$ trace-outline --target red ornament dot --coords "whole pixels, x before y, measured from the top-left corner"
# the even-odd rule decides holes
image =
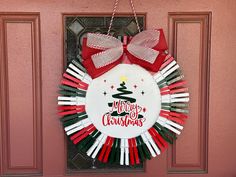
[[[143,108],[143,112],[146,112],[146,108]]]

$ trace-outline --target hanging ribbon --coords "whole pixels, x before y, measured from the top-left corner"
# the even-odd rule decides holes
[[[119,40],[114,37],[108,35],[93,33],[88,33],[87,38],[84,39],[82,49],[82,56],[84,60],[83,63],[89,75],[93,78],[95,78],[103,74],[108,71],[112,68],[120,63],[124,54],[126,54],[131,63],[137,64],[145,68],[150,71],[157,72],[164,60],[166,55],[164,50],[167,50],[167,45],[165,39],[162,28],[157,30],[146,30],[139,33],[133,37],[128,44],[129,45],[124,44]]]

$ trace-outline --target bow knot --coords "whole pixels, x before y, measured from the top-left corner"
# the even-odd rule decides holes
[[[127,49],[128,37],[127,36],[123,36],[123,50],[124,54],[127,54],[128,50]]]
[[[123,44],[123,49],[124,53],[127,53],[127,44]]]
[[[88,33],[87,38],[83,41],[82,52],[82,56],[84,60],[83,63],[88,72],[93,78],[97,77],[101,75],[120,63],[121,63],[122,57],[124,53],[126,54],[131,63],[137,64],[151,71],[157,72],[165,58],[164,52],[167,48],[167,46],[162,28],[158,30],[149,30],[143,31],[139,33],[132,38],[128,44],[127,41],[127,36],[124,36],[124,43],[114,37],[102,34],[92,33]]]

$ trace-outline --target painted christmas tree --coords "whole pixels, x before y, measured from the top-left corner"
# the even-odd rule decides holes
[[[126,86],[125,85],[126,80],[127,82],[127,78],[124,76],[122,76],[121,79],[120,87],[116,90],[120,92],[113,95],[112,96],[113,98],[118,99],[124,102],[136,103],[136,99],[128,96],[131,94],[133,94],[133,92],[129,90],[128,91]],[[119,114],[117,113],[119,112],[115,111],[110,115],[115,116],[124,116],[130,113],[123,112]],[[113,102],[112,104],[111,102],[107,104],[109,105],[107,106],[112,107]],[[143,115],[140,115],[139,113],[138,118],[143,118]]]

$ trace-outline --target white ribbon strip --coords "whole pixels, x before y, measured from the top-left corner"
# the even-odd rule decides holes
[[[88,33],[87,40],[87,46],[91,48],[103,50],[103,51],[93,55],[91,57],[96,68],[100,68],[114,62],[120,58],[123,54],[123,43],[114,37],[102,34],[92,33]],[[131,39],[130,43],[127,46],[127,50],[134,56],[140,59],[150,63],[152,64],[156,61],[155,60],[159,54],[159,52],[153,49],[152,48],[158,44],[159,40],[160,34],[159,30],[147,30],[139,33]]]

